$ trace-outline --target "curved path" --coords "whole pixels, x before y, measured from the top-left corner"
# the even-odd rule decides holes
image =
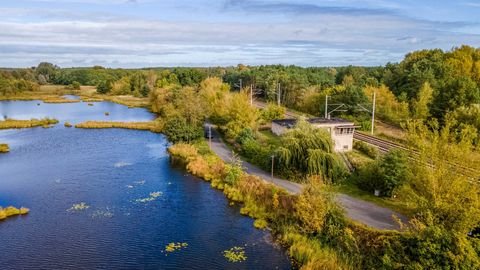
[[[376,229],[387,230],[399,230],[401,229],[393,217],[394,216],[398,217],[404,224],[408,224],[408,218],[389,209],[343,194],[338,194],[336,198],[345,210],[348,218]],[[302,193],[303,185],[275,177],[272,178],[270,174],[255,166],[243,160],[242,163],[244,170],[250,174],[258,176],[265,180],[285,189],[292,194],[298,194]],[[230,162],[233,160],[234,154],[232,150],[228,148],[214,128],[212,128],[211,148],[220,158],[226,162]]]

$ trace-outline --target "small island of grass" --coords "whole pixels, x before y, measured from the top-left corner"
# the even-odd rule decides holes
[[[29,209],[27,208],[21,207],[20,209],[11,206],[4,208],[0,207],[0,220],[3,220],[9,217],[19,215],[24,215],[29,213]]]
[[[162,125],[156,121],[138,122],[124,122],[104,121],[86,121],[88,122],[83,122],[75,125],[76,128],[93,129],[116,128],[132,129],[143,130],[148,130],[154,132],[161,132]]]
[[[21,120],[9,119],[2,121],[0,121],[0,129],[13,129],[30,128],[37,127],[41,126],[45,128],[50,127],[58,123],[58,120],[49,118],[38,119],[32,118],[34,119],[26,120]]]
[[[9,146],[8,144],[0,144],[0,153],[6,153],[10,151]]]

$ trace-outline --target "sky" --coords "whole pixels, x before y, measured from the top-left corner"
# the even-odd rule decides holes
[[[25,67],[34,66],[43,61],[51,62],[63,67],[101,65],[107,67],[137,68],[141,67],[200,66],[217,66],[277,64],[308,66],[384,65],[388,62],[399,62],[408,52],[421,49],[440,48],[446,50],[465,44],[480,48],[480,0],[295,0],[82,0],[17,0],[0,2],[0,67]]]

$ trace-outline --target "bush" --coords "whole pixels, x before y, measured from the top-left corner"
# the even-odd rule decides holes
[[[250,128],[244,128],[238,135],[235,140],[236,140],[236,142],[240,144],[244,144],[246,140],[251,140],[255,139],[254,133],[252,129]]]
[[[277,105],[273,103],[269,103],[261,112],[261,119],[265,121],[266,122],[270,122],[275,119],[281,119],[285,117],[286,110],[285,107]]]
[[[402,150],[392,150],[379,160],[370,163],[360,168],[356,176],[358,186],[362,189],[371,192],[375,190],[380,190],[382,196],[391,197],[395,189],[396,189],[406,182],[409,175],[407,164],[408,161],[407,156]]]
[[[357,150],[364,154],[373,159],[375,159],[377,158],[379,153],[377,148],[376,148],[373,146],[367,144],[367,143],[360,141],[355,141],[353,147]]]
[[[164,133],[169,139],[171,141],[175,143],[178,142],[190,142],[198,139],[203,136],[203,126],[194,126],[187,123],[186,119],[180,116],[176,116],[166,121],[164,128]]]

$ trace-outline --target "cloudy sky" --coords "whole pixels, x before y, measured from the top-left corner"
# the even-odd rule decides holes
[[[241,63],[252,65],[265,64],[292,64],[305,66],[376,65],[399,61],[409,51],[426,48],[448,49],[463,44],[480,47],[480,0],[472,0],[267,0],[17,0],[0,2],[0,67],[25,67],[35,65],[41,61],[49,61],[64,67],[101,65],[111,67],[188,66],[223,66]]]

